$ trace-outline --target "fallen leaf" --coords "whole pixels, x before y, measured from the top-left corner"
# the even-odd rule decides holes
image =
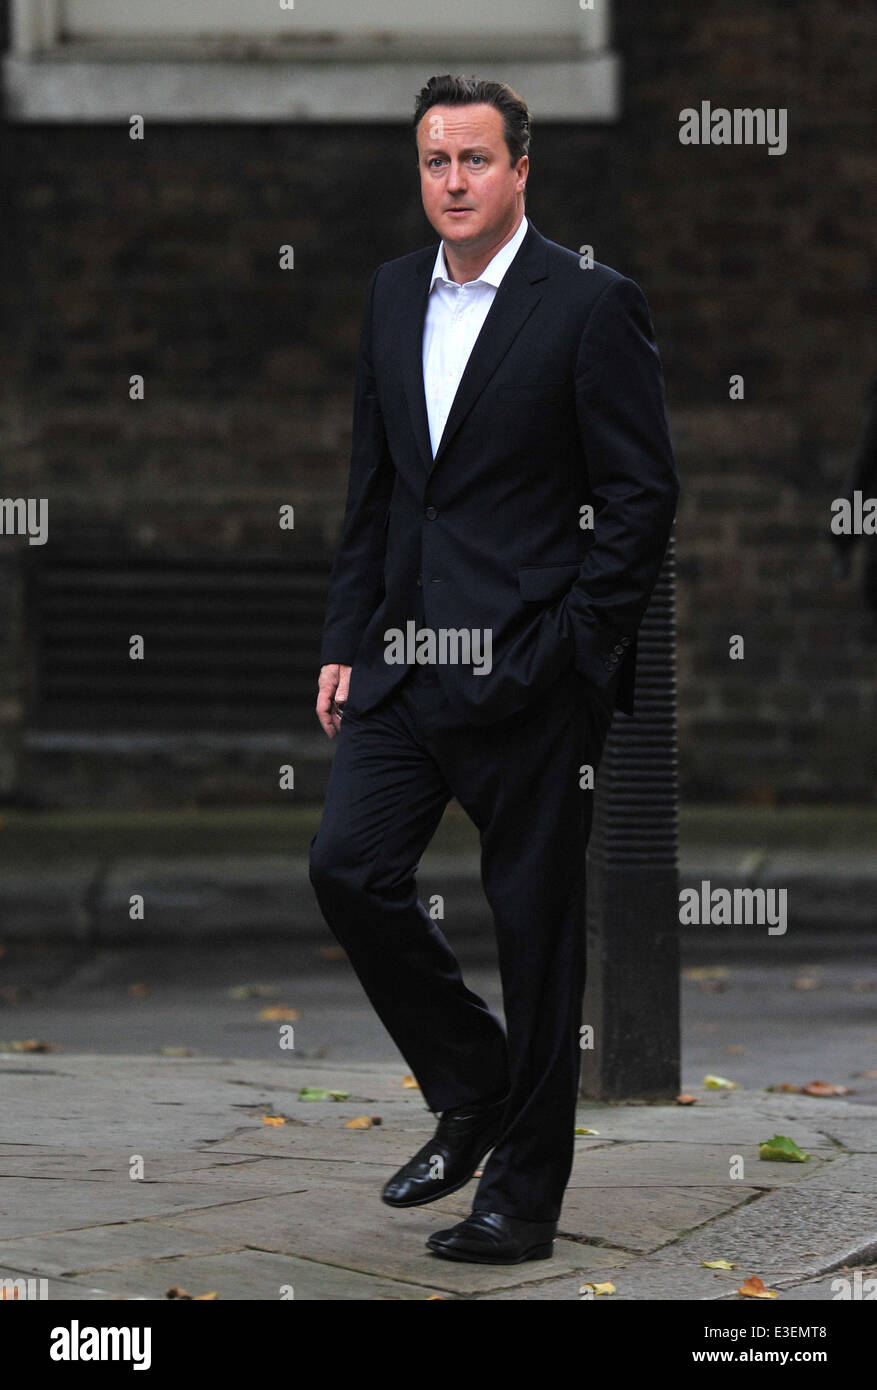
[[[877,1079],[877,1070],[868,1070],[863,1072],[853,1074],[856,1076],[869,1079]]]
[[[747,1049],[744,1045],[738,1044],[730,1044],[723,1049],[726,1055],[746,1055]]]
[[[589,1281],[579,1287],[579,1292],[582,1293],[586,1290],[590,1289],[595,1297],[598,1296],[611,1294],[616,1292],[616,1286],[610,1282],[596,1283]]]
[[[202,1295],[194,1296],[194,1301],[207,1300],[218,1300],[218,1294],[215,1290]]]
[[[449,1301],[443,1297],[445,1296],[438,1295],[429,1295],[425,1301]]]
[[[681,1105],[691,1105],[697,1103],[697,1097],[684,1093],[677,1096],[675,1103]]]
[[[716,1075],[708,1074],[703,1079],[703,1085],[708,1089],[739,1089],[738,1084],[725,1078]]]
[[[150,992],[149,986],[138,982],[127,985],[127,991],[128,995],[134,997],[142,997],[147,996]]]
[[[402,1080],[401,1085],[402,1083],[403,1088],[410,1089],[420,1089],[419,1085],[412,1075],[406,1075]]]
[[[590,1135],[599,1135],[599,1131],[591,1128],[583,1127],[576,1127],[574,1131],[575,1135],[581,1135],[585,1136]]]
[[[691,981],[713,980],[726,978],[731,974],[727,966],[712,966],[710,967],[692,967],[682,970],[682,978]]]
[[[347,952],[339,945],[331,945],[318,948],[316,954],[321,958],[328,961],[339,961],[347,958]]]
[[[851,1093],[849,1087],[818,1081],[813,1081],[804,1085],[801,1089],[804,1094],[821,1097],[847,1095]]]
[[[9,1042],[0,1042],[0,1051],[4,1051],[20,1053],[42,1053],[54,1051],[54,1045],[31,1038],[24,1040],[16,1040]]]
[[[186,1299],[190,1299],[193,1297],[180,1286],[174,1286],[167,1290],[165,1296],[170,1299],[177,1298]]]
[[[793,982],[793,989],[800,991],[808,991],[818,989],[822,983],[816,976],[807,976],[803,975],[796,978]]]
[[[280,1005],[266,1007],[257,1014],[260,1021],[294,1021],[300,1019],[300,1013],[297,1009]]]
[[[227,997],[240,1000],[254,998],[263,998],[268,999],[276,997],[279,991],[275,986],[253,983],[230,987],[227,991]]]
[[[362,1115],[345,1122],[344,1127],[359,1130],[365,1130],[372,1128],[372,1122],[369,1116]]]
[[[777,1298],[777,1292],[768,1290],[761,1279],[757,1276],[752,1276],[743,1281],[742,1285],[738,1289],[738,1293],[746,1297],[763,1298]]]
[[[281,1126],[285,1124],[285,1117],[279,1116],[263,1115],[262,1119],[263,1123],[273,1126]]]
[[[159,1049],[160,1055],[174,1057],[185,1057],[198,1055],[195,1049],[183,1046],[164,1046]]]
[[[730,1270],[735,1267],[734,1263],[723,1259],[719,1259],[712,1261],[702,1261],[702,1266],[708,1268],[713,1269]]]
[[[808,1162],[811,1156],[802,1152],[794,1140],[786,1136],[774,1135],[770,1140],[761,1142],[759,1146],[759,1159],[767,1161]]]
[[[299,1099],[303,1101],[321,1101],[325,1100],[340,1101],[345,1100],[349,1098],[349,1093],[341,1091],[306,1086],[302,1088],[299,1094]]]
[[[777,1086],[771,1086],[766,1089],[773,1092],[792,1093],[799,1094],[801,1089],[800,1087],[791,1083],[782,1083]]]

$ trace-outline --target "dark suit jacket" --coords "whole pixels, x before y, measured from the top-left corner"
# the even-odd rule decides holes
[[[566,670],[575,669],[625,712],[632,712],[637,629],[660,570],[680,491],[665,412],[663,376],[647,303],[639,285],[601,263],[582,270],[576,254],[544,238],[530,222],[525,238],[503,279],[469,358],[436,454],[432,459],[422,372],[422,335],[436,244],[380,266],[369,283],[356,376],[351,466],[343,532],[332,573],[320,662],[352,665],[350,704],[365,712],[393,688],[409,668],[386,663],[384,634],[421,614],[427,628],[491,630],[493,670],[480,676],[470,664],[436,667],[448,700],[473,725],[486,725],[524,708]],[[594,506],[594,530],[580,529],[580,507]]]

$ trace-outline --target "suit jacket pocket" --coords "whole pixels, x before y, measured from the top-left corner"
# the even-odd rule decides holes
[[[534,601],[551,599],[562,595],[570,588],[580,572],[581,563],[577,561],[553,565],[521,568],[517,572],[520,594],[525,601]]]
[[[494,388],[494,394],[497,398],[505,400],[516,400],[529,404],[534,404],[541,401],[554,399],[564,392],[569,384],[563,381],[511,384],[499,385]]]

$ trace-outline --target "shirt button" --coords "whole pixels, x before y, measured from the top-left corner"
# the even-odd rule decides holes
[[[434,519],[438,516],[437,510],[434,506],[430,506],[426,508],[425,514],[428,519]]]

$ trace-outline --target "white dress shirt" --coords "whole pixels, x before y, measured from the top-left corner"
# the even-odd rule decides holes
[[[433,457],[436,452],[461,379],[471,352],[493,302],[497,289],[527,233],[528,221],[524,214],[514,235],[494,256],[477,279],[460,285],[449,278],[444,254],[444,243],[440,243],[431,278],[423,336],[422,353],[423,378]]]

